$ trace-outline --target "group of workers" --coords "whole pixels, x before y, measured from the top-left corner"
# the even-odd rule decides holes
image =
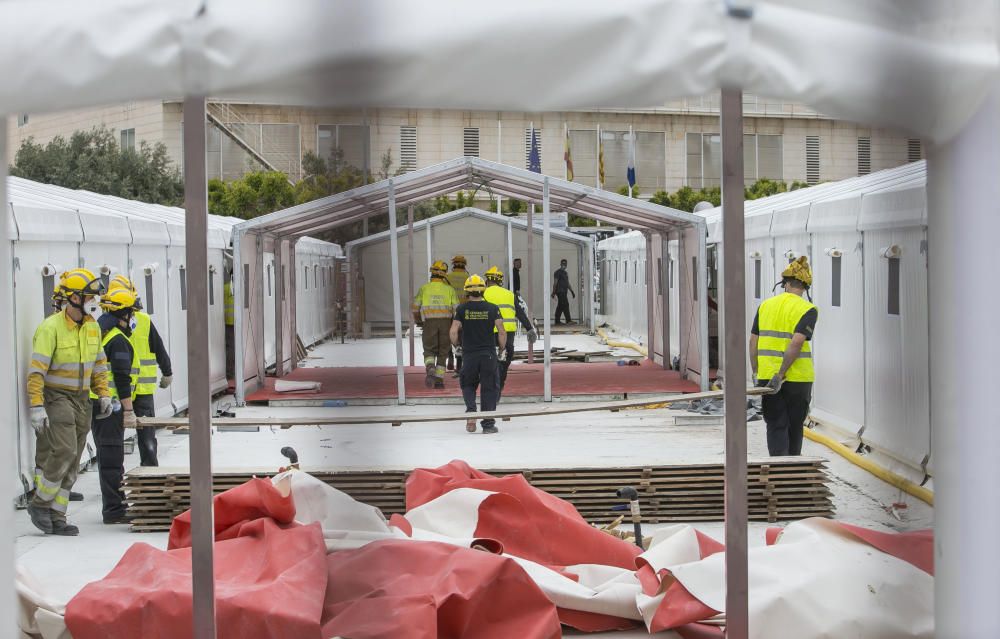
[[[500,399],[514,353],[514,339],[519,323],[525,328],[529,345],[536,341],[537,336],[526,305],[518,293],[504,287],[504,274],[497,266],[491,266],[483,276],[467,273],[465,256],[457,255],[452,258],[452,269],[442,260],[435,261],[430,268],[430,280],[420,288],[413,301],[412,310],[414,323],[423,328],[422,338],[425,369],[425,385],[429,388],[445,389],[444,377],[452,359],[468,412],[477,412],[476,393],[479,389],[481,411],[494,411]],[[482,433],[490,434],[498,432],[493,419],[482,419]],[[476,420],[469,419],[466,426],[468,432],[476,432]],[[515,289],[519,278],[515,269]]]
[[[137,427],[137,416],[155,416],[154,391],[172,384],[171,360],[149,315],[145,314],[133,283],[123,275],[115,276],[108,285],[88,269],[78,268],[63,273],[52,295],[54,310],[35,330],[27,379],[31,426],[36,434],[34,489],[27,510],[33,525],[46,534],[75,536],[80,530],[66,520],[68,503],[83,497],[70,491],[75,483],[88,431],[92,432],[95,441],[105,524],[129,523],[123,491],[125,429]],[[141,462],[145,466],[158,466],[155,429],[137,428],[137,438]],[[157,381],[157,368],[162,375]]]

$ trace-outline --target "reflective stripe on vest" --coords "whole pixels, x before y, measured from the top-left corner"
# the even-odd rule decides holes
[[[154,355],[150,350],[149,343],[149,338],[151,330],[151,319],[149,315],[143,312],[135,312],[136,327],[132,332],[130,340],[138,360],[139,368],[135,395],[154,395],[157,385],[157,375],[158,371],[157,362]]]
[[[484,298],[486,301],[498,306],[503,321],[504,327],[507,333],[514,333],[517,329],[517,325],[514,293],[500,286],[493,285],[485,289]],[[493,332],[497,332],[496,326]]]
[[[68,321],[64,311],[48,316],[37,329],[33,338],[31,359],[29,363],[28,374],[37,374],[44,378],[44,386],[69,391],[90,390],[93,372],[103,373],[105,360],[101,346],[100,327],[89,315],[80,326]]]
[[[233,326],[235,322],[234,299],[232,291],[232,282],[226,281],[223,288],[224,298],[224,312],[225,324],[228,326]]]
[[[127,398],[131,399],[135,394],[136,384],[139,374],[139,359],[137,350],[134,345],[133,340],[124,334],[117,326],[106,332],[101,344],[104,348],[115,336],[120,335],[124,337],[132,346],[133,355],[132,364],[130,371],[130,386]],[[122,398],[115,384],[114,377],[109,365],[107,372],[108,384],[111,398]],[[91,391],[90,395],[91,399],[97,399],[97,395]]]
[[[796,326],[805,314],[816,307],[798,295],[783,293],[763,301],[758,311],[758,349],[757,353],[758,371],[758,378],[763,380],[770,379],[779,372],[785,352],[794,334]],[[798,357],[789,368],[784,379],[793,382],[814,382],[814,373],[810,341],[805,341]]]

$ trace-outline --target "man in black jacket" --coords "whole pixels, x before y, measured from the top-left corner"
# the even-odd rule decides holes
[[[133,404],[133,400],[139,368],[139,361],[130,339],[135,322],[134,317],[136,298],[134,293],[122,287],[107,291],[101,298],[101,306],[105,312],[102,318],[102,343],[108,362],[109,389],[116,409],[107,417],[99,420],[97,411],[93,412],[92,432],[96,446],[102,502],[102,515],[105,524],[129,523],[122,485],[124,473],[124,429],[137,427],[137,422]]]
[[[480,275],[470,275],[463,289],[468,295],[468,301],[457,306],[449,333],[451,344],[458,347],[461,333],[461,343],[463,354],[463,364],[460,374],[460,383],[467,412],[476,412],[476,389],[480,387],[480,402],[482,411],[492,411],[496,409],[499,381],[498,366],[498,353],[504,358],[507,337],[499,307],[482,299],[487,284]],[[490,434],[498,432],[493,419],[482,419],[483,434]],[[476,423],[474,419],[468,419],[466,426],[468,432],[476,432]]]

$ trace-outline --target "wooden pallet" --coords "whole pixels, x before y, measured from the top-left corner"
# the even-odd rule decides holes
[[[605,468],[492,469],[485,471],[493,475],[522,474],[532,485],[573,504],[584,518],[593,523],[608,523],[621,513],[613,508],[623,503],[614,493],[619,488],[632,485],[638,492],[644,521],[655,523],[674,521],[720,521],[724,513],[724,476],[722,463],[701,463],[686,465]],[[753,461],[748,464],[748,504],[750,519],[756,521],[788,520],[812,516],[831,516],[834,512],[823,459],[790,457]],[[190,507],[190,478],[186,470],[140,466],[126,474],[124,484],[129,510],[135,517],[131,528],[135,532],[168,530],[172,519]],[[314,476],[360,501],[378,508],[388,515],[405,513],[405,483],[410,471],[395,469],[380,471],[310,471]],[[266,477],[274,474],[273,470],[250,469],[234,471],[220,471],[214,475],[213,490],[218,493],[244,483],[252,477]]]

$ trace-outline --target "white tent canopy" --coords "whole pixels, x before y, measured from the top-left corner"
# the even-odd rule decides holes
[[[829,4],[803,1],[635,0],[625,5],[594,0],[539,3],[525,0],[474,6],[462,0],[437,0],[431,3],[381,0],[360,4],[343,0],[300,0],[291,8],[281,3],[234,0],[181,0],[169,3],[131,0],[23,2],[0,2],[0,104],[7,113],[43,111],[167,96],[206,95],[229,99],[345,107],[411,107],[541,111],[609,107],[651,107],[673,98],[704,95],[726,85],[773,98],[803,102],[835,118],[899,128],[939,142],[959,132],[994,82],[998,68],[996,3],[980,0],[936,1],[843,0]],[[468,91],[469,78],[489,78],[490,91]]]

